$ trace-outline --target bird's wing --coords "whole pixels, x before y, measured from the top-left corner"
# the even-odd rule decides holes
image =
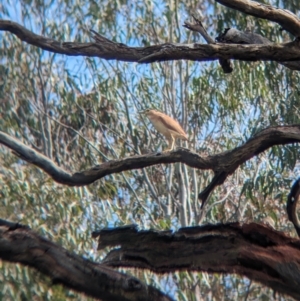
[[[170,130],[178,133],[182,135],[187,139],[187,135],[186,134],[178,122],[172,118],[162,113],[160,113],[159,116],[157,116],[160,122],[164,124],[164,126],[168,128]]]

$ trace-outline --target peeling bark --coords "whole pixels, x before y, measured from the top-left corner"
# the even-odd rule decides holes
[[[120,301],[159,301],[170,301],[172,299],[153,287],[144,284],[136,278],[116,271],[104,265],[94,263],[77,255],[71,253],[46,239],[39,236],[28,228],[28,227],[6,221],[0,219],[0,258],[5,261],[16,262],[32,267],[51,278],[54,284],[60,284],[77,291],[96,298],[103,301],[109,301],[113,300]]]
[[[298,300],[300,299],[300,240],[289,237],[282,233],[274,230],[270,227],[253,223],[249,224],[232,223],[228,224],[207,225],[199,227],[181,228],[177,232],[167,231],[138,231],[135,226],[111,229],[106,229],[93,233],[93,237],[99,236],[99,248],[120,246],[118,248],[110,251],[102,263],[112,267],[137,267],[143,269],[149,269],[157,273],[163,273],[181,270],[196,271],[203,271],[211,273],[234,273],[246,276],[250,279],[257,281],[277,291],[293,297]]]

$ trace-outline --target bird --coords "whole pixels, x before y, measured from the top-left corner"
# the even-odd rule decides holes
[[[174,148],[176,138],[181,139],[188,141],[188,139],[187,135],[182,128],[178,122],[169,116],[157,110],[153,109],[146,109],[146,110],[139,112],[145,114],[158,132],[165,136],[168,142],[168,147],[165,151],[165,152],[172,151]]]

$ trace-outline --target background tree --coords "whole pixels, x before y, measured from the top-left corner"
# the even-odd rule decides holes
[[[211,62],[173,61],[144,64],[106,60],[85,56],[72,57],[50,52],[23,42],[10,32],[1,33],[0,129],[41,153],[70,173],[85,170],[103,162],[161,150],[165,142],[138,112],[148,107],[156,107],[180,121],[190,138],[190,142],[184,145],[201,156],[212,155],[236,148],[267,126],[299,124],[299,73],[275,62],[251,62],[233,61],[233,73],[225,74],[216,61]],[[28,225],[41,235],[62,246],[94,261],[103,259],[108,250],[97,252],[96,243],[91,241],[91,232],[106,227],[117,227],[135,223],[141,229],[176,230],[183,227],[222,222],[262,222],[266,219],[275,229],[293,235],[293,228],[287,221],[285,209],[286,199],[297,173],[298,146],[289,144],[273,147],[241,165],[222,185],[216,188],[201,210],[198,195],[214,178],[210,170],[199,170],[180,163],[154,166],[111,174],[87,186],[73,187],[58,184],[47,174],[11,153],[8,148],[1,146],[0,161],[0,217]],[[80,2],[59,0],[54,2],[19,1],[13,8],[8,0],[0,2],[0,18],[17,22],[33,32],[58,41],[88,42],[92,40],[90,28],[112,41],[132,46],[146,46],[167,43],[203,43],[201,36],[181,26],[197,9],[210,36],[217,37],[225,28],[232,27],[245,31],[247,27],[276,43],[289,42],[294,38],[275,23],[250,16],[211,1],[172,1],[156,2],[122,1]],[[272,298],[272,290],[237,275],[213,274],[180,271],[165,275],[158,275],[146,270],[126,270],[146,283],[154,286],[174,298],[180,300],[247,299]],[[57,286],[52,286],[47,278],[19,265],[1,262],[0,298],[7,300],[36,300],[84,299],[81,295]],[[284,3],[270,0],[269,4],[289,10],[299,16],[300,5],[297,0]]]

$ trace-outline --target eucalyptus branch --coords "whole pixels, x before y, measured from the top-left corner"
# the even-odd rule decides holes
[[[38,235],[28,227],[0,219],[0,259],[11,262],[17,262],[32,267],[51,278],[53,284],[61,284],[67,287],[103,301],[117,300],[132,301],[143,300],[154,301],[171,301],[172,299],[150,285],[146,285],[136,278],[116,271],[104,265],[99,264],[83,258],[70,252],[48,240]]]
[[[281,9],[254,1],[246,0],[214,0],[223,5],[246,14],[254,16],[260,18],[269,20],[274,22],[280,25],[285,30],[291,33],[296,38],[300,36],[300,21],[298,17],[290,11],[285,9]]]
[[[90,184],[108,175],[122,172],[128,170],[139,169],[159,164],[168,164],[178,162],[183,163],[191,167],[203,170],[212,170],[215,175],[210,184],[199,194],[199,198],[202,202],[202,207],[213,190],[218,186],[224,183],[228,175],[232,174],[239,166],[253,157],[258,155],[272,146],[290,144],[300,142],[300,125],[292,125],[288,126],[279,126],[267,128],[258,133],[242,145],[231,150],[210,156],[201,156],[187,149],[181,148],[171,152],[157,153],[133,156],[122,159],[107,161],[88,170],[71,174],[67,172],[58,166],[50,159],[14,138],[0,131],[0,143],[13,150],[13,152],[24,160],[39,167],[51,176],[56,182],[72,186],[81,186]]]
[[[189,44],[167,43],[145,47],[130,47],[121,43],[113,42],[94,32],[95,43],[61,42],[35,34],[19,24],[8,20],[0,20],[0,30],[10,32],[14,34],[21,40],[30,44],[51,52],[69,55],[70,56],[77,56],[98,57],[107,60],[114,60],[144,63],[150,63],[158,61],[179,60],[206,61],[210,61],[222,59],[232,59],[246,61],[289,61],[300,60],[299,47],[300,43],[299,39],[289,43],[265,45],[241,45],[219,44],[210,44],[206,45],[195,43]]]
[[[293,297],[298,300],[300,299],[300,269],[297,263],[300,255],[299,240],[288,236],[267,226],[253,223],[247,224],[232,223],[228,224],[209,225],[194,227],[182,228],[175,232],[169,231],[138,231],[134,225],[125,227],[110,229],[104,229],[93,233],[93,237],[99,237],[98,250],[107,247],[118,247],[109,252],[103,262],[109,267],[129,267],[145,269],[149,269],[157,273],[168,273],[176,271],[193,271],[215,273],[237,274],[246,276],[251,280],[257,281],[277,291]]]

